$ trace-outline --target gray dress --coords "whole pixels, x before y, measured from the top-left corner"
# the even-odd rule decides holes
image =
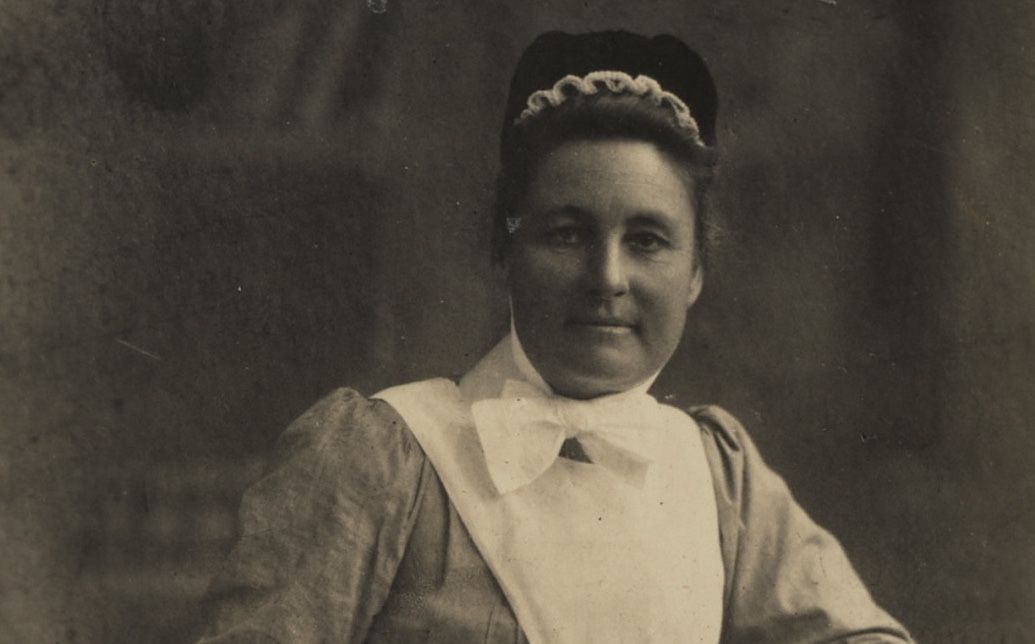
[[[265,642],[517,643],[526,641],[502,591],[474,545],[433,468],[401,417],[386,402],[368,399],[349,389],[338,389],[296,420],[281,437],[269,473],[245,494],[240,513],[240,538],[210,587],[211,618],[204,643]],[[714,483],[725,577],[722,643],[770,642],[912,642],[904,628],[877,606],[851,568],[839,543],[809,518],[792,497],[782,479],[766,466],[746,432],[732,416],[715,406],[688,410],[700,427]]]

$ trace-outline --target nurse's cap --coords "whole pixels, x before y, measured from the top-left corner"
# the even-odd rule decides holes
[[[599,92],[632,93],[674,110],[678,126],[689,128],[702,147],[713,148],[716,143],[717,94],[713,78],[699,55],[674,36],[660,35],[649,38],[625,31],[612,31],[578,34],[554,31],[542,34],[526,49],[518,63],[512,80],[501,132],[501,145],[504,155],[519,136],[522,125],[542,115],[576,94],[595,94]]]

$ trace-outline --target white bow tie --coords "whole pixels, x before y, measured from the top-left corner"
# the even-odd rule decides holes
[[[483,400],[473,404],[471,409],[490,475],[498,491],[505,494],[529,484],[541,475],[555,462],[566,439],[576,438],[590,460],[636,487],[642,486],[651,461],[646,457],[644,448],[657,424],[653,412],[659,403],[645,393],[627,393],[586,401],[549,396],[528,383],[507,379],[500,398]]]

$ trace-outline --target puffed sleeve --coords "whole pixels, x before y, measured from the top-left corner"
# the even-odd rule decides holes
[[[771,644],[808,642],[887,643],[913,642],[906,630],[876,604],[854,570],[837,539],[814,522],[796,502],[783,480],[765,464],[749,436],[736,419],[718,407],[703,407],[690,410],[704,432],[703,437],[714,480],[719,511],[721,540],[726,574],[725,614],[722,643],[766,642]]]
[[[239,539],[209,590],[213,615],[203,644],[234,642],[361,642],[386,598],[407,543],[430,472],[425,456],[399,416],[384,402],[367,400],[352,390],[340,389],[322,400],[292,424],[280,438],[269,473],[244,494],[239,517]]]

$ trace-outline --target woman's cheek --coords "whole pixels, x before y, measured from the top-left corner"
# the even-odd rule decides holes
[[[554,290],[571,280],[577,272],[577,261],[568,253],[560,253],[556,251],[547,249],[536,249],[527,256],[526,269],[530,280],[536,283],[538,287],[548,290]]]

